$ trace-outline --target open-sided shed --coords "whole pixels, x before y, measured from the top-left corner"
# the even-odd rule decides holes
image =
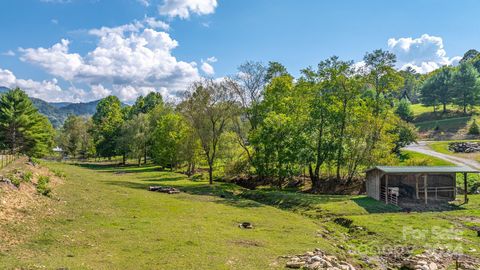
[[[464,177],[464,189],[467,190],[467,173],[477,173],[480,171],[464,166],[377,166],[367,170],[366,187],[367,195],[377,200],[384,201],[388,204],[411,203],[418,204],[420,203],[427,204],[431,201],[451,201],[455,199],[457,194],[456,183],[456,177],[457,173],[462,173]],[[465,202],[468,202],[467,195],[465,191]]]

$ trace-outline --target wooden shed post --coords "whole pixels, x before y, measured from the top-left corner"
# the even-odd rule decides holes
[[[465,172],[463,173],[464,179],[464,203],[467,204],[468,202],[468,196],[467,192],[468,194],[467,178],[467,173]]]
[[[388,204],[388,174],[386,174],[385,177],[385,203]]]
[[[419,197],[419,184],[418,179],[419,175],[415,175],[416,183],[416,198],[418,201]]]
[[[424,177],[424,191],[425,205],[429,204],[428,203],[428,191],[427,193],[428,189],[427,190],[428,186],[428,174],[425,174]]]

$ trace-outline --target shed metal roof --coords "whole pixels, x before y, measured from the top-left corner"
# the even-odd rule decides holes
[[[386,173],[444,173],[479,173],[480,171],[466,166],[377,166],[367,170],[367,172],[372,170],[377,169]]]

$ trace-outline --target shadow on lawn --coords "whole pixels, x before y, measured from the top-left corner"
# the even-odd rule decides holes
[[[380,201],[378,201],[368,197],[360,197],[352,199],[357,205],[365,209],[367,212],[372,214],[377,213],[384,213],[407,212],[440,212],[453,211],[464,210],[465,208],[459,205],[452,204],[447,202],[431,202],[426,207],[423,203],[407,204],[400,204],[400,206],[388,205]]]
[[[234,194],[233,189],[230,185],[216,184],[211,186],[207,184],[200,184],[191,186],[177,185],[169,183],[165,183],[165,186],[176,188],[180,190],[181,192],[192,195],[205,196],[212,196],[213,198],[212,202],[233,206],[245,208],[260,207],[265,206],[260,203],[242,198]],[[148,187],[155,185],[162,185],[163,182],[175,181],[183,177],[172,177],[170,178],[160,178],[152,180],[145,180],[142,182],[120,181],[104,181],[106,184],[129,188],[143,190],[148,193]],[[160,193],[157,195],[169,196],[173,196]],[[184,197],[179,199],[185,199]]]
[[[138,167],[140,166],[130,164],[126,165],[122,165],[107,163],[109,164],[89,163],[75,163],[71,165],[78,166],[84,168],[105,172],[119,173],[119,172],[127,174],[128,173],[138,173],[153,172],[157,172],[161,171],[159,167],[155,166],[149,166],[147,165]]]

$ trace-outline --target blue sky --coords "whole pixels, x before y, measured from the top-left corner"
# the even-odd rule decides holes
[[[190,83],[204,76],[221,77],[235,73],[236,67],[246,60],[282,62],[294,76],[304,67],[316,65],[321,60],[336,54],[346,60],[360,61],[365,52],[380,48],[394,51],[399,59],[398,69],[413,66],[420,72],[427,72],[446,64],[455,64],[465,51],[480,45],[480,23],[478,16],[480,1],[471,0],[453,1],[438,0],[400,1],[240,0],[19,0],[0,2],[0,36],[0,84],[9,87],[20,86],[33,96],[52,101],[87,101],[113,94],[128,102],[150,91],[157,91],[172,99]]]

